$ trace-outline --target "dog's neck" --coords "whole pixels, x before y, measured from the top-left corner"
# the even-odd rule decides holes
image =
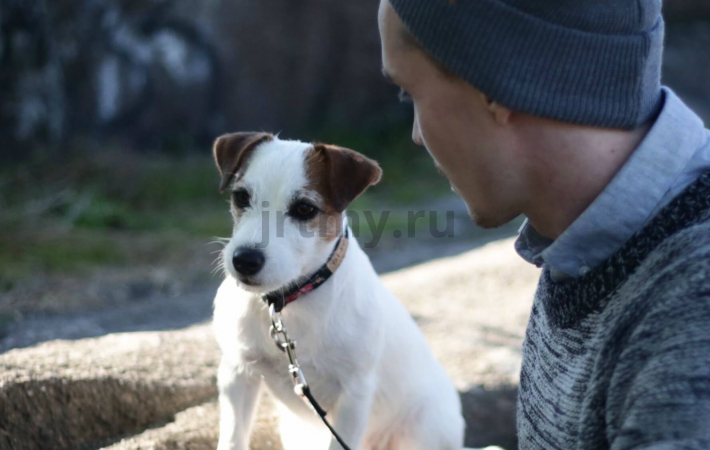
[[[274,305],[275,310],[279,312],[288,304],[296,300],[301,296],[310,292],[316,289],[324,283],[335,273],[342,263],[346,255],[349,244],[349,236],[348,227],[346,224],[343,229],[343,233],[339,238],[327,261],[315,272],[310,276],[301,278],[282,287],[262,295],[262,298],[269,306]]]

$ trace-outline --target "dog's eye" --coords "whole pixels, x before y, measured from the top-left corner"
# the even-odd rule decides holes
[[[290,208],[289,215],[295,219],[302,221],[308,220],[315,216],[318,211],[316,207],[309,203],[305,201],[298,201]]]
[[[239,189],[232,193],[233,200],[236,206],[243,209],[250,206],[250,196],[249,192],[245,189]]]

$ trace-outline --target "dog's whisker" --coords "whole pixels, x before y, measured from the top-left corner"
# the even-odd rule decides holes
[[[222,273],[226,274],[226,268],[223,262],[217,262],[214,266],[215,273],[224,272]]]
[[[224,277],[225,275],[225,278],[228,274],[227,268],[223,262],[220,262],[213,270],[213,274],[215,275],[221,272]]]
[[[225,263],[224,258],[222,258],[220,254],[213,260],[212,265],[214,266],[211,272],[212,275],[214,276],[220,273],[221,272],[225,277],[228,273],[227,268]]]
[[[204,244],[207,246],[210,245],[219,245],[226,246],[230,240],[227,238],[213,237],[213,240]]]

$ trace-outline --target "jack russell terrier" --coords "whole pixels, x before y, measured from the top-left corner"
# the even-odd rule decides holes
[[[218,137],[212,150],[221,176],[221,190],[231,189],[231,211],[234,221],[233,235],[223,250],[222,263],[227,275],[216,295],[213,326],[222,354],[218,375],[220,414],[219,450],[247,450],[255,409],[263,384],[270,390],[278,405],[281,440],[286,450],[342,449],[316,414],[294,390],[285,353],[274,344],[268,302],[281,311],[290,337],[298,342],[298,362],[318,403],[328,412],[326,417],[351,450],[459,450],[463,447],[464,425],[458,393],[441,365],[436,361],[416,323],[395,296],[381,283],[370,262],[342,221],[346,207],[369,186],[378,182],[382,173],[377,163],[352,150],[329,145],[282,140],[268,133],[235,133]]]

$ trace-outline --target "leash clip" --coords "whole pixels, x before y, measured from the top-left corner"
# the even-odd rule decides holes
[[[269,311],[271,322],[271,324],[269,332],[271,337],[274,341],[278,349],[285,352],[285,346],[292,342],[295,349],[295,342],[290,340],[285,327],[283,324],[281,311],[276,311],[274,303],[269,306]]]
[[[276,347],[287,355],[289,362],[289,373],[294,384],[294,392],[305,399],[304,394],[304,389],[308,387],[305,377],[297,360],[296,353],[296,341],[291,340],[284,325],[281,312],[276,311],[275,307],[272,303],[269,307],[271,321],[270,334],[276,345]]]

